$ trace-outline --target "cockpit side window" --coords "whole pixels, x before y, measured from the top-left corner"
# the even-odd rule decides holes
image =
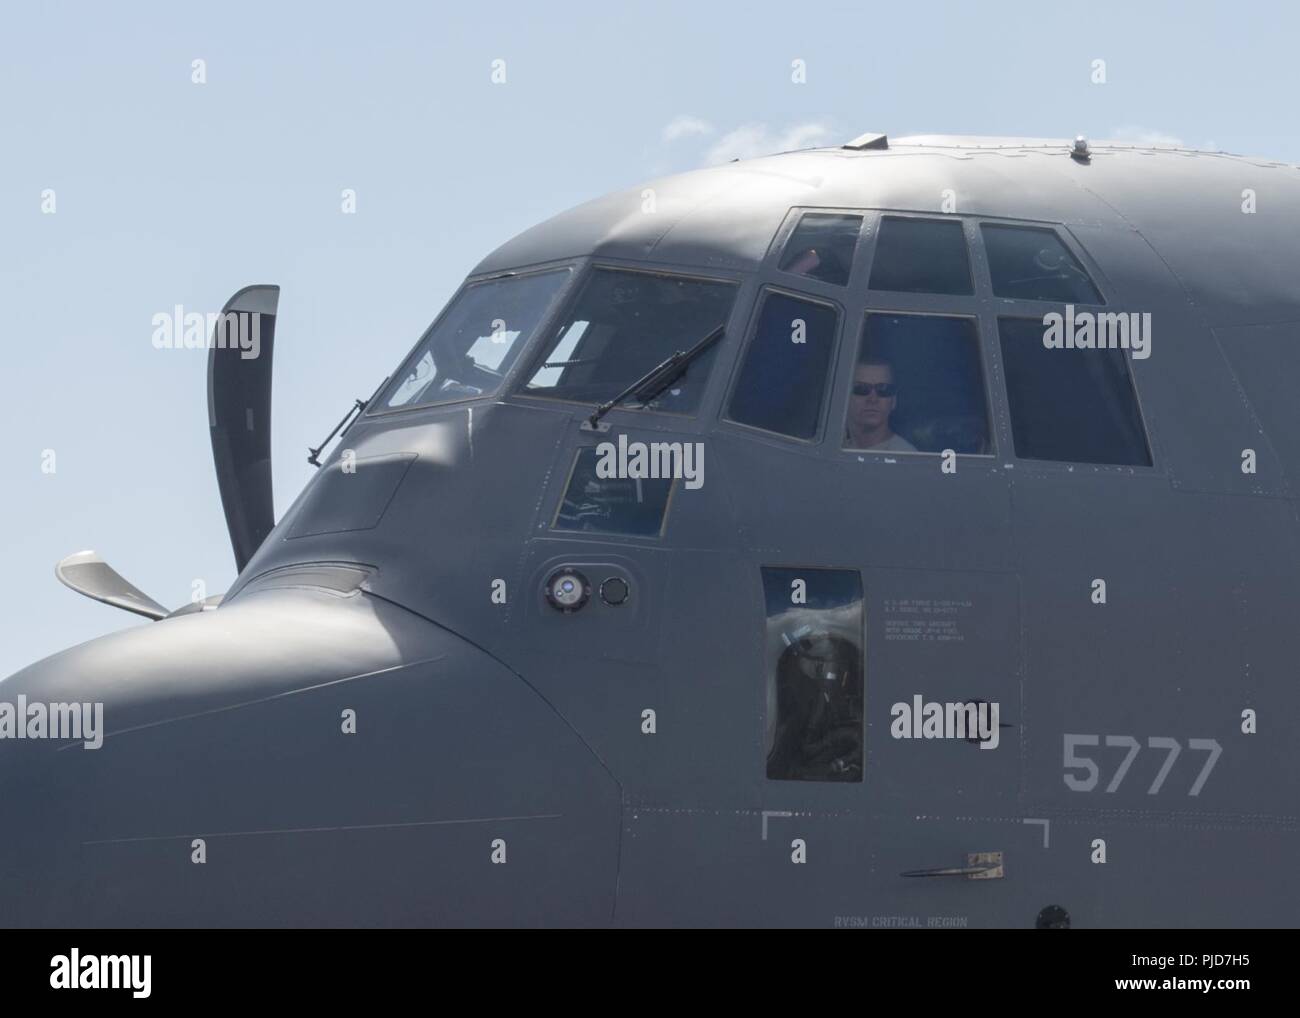
[[[855,250],[863,219],[861,215],[852,215],[808,212],[803,215],[784,247],[778,269],[792,274],[811,278],[834,285],[845,286],[849,281]]]
[[[554,530],[606,533],[643,537],[661,537],[674,481],[655,472],[655,477],[623,477],[615,470],[601,471],[602,449],[588,446],[577,453],[566,489],[552,523]]]
[[[737,423],[802,440],[812,440],[818,433],[828,373],[835,347],[838,314],[834,306],[775,291],[766,291],[763,295],[756,328],[745,351],[726,416]]]
[[[962,316],[869,312],[864,320],[849,398],[843,442],[844,449],[882,452],[939,453],[951,448],[955,453],[979,455],[993,452],[977,327],[974,318]]]
[[[1023,459],[1134,466],[1152,466],[1152,460],[1125,351],[1118,348],[1097,349],[1048,346],[1045,342],[1045,325],[1041,319],[999,317],[1000,345],[1016,456]]]
[[[994,295],[998,297],[1084,304],[1104,304],[1103,299],[1089,275],[1053,230],[1047,228],[1014,226],[985,223],[981,228]]]
[[[969,295],[973,293],[968,253],[962,223],[955,220],[938,220],[885,216],[881,220],[870,276],[869,289],[914,293]]]
[[[374,404],[379,411],[437,404],[494,394],[571,272],[565,269],[491,279],[466,286],[431,327],[390,386]]]
[[[686,352],[727,322],[738,287],[732,282],[641,272],[599,268],[591,272],[535,365],[522,394],[587,403],[600,403],[611,399],[679,350]],[[718,347],[716,342],[693,360],[675,382],[651,397],[643,409],[688,414],[696,410]]]

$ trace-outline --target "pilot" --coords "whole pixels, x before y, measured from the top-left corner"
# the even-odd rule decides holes
[[[897,391],[891,365],[886,361],[869,360],[857,363],[847,419],[846,448],[869,449],[880,451],[917,452],[916,446],[891,430],[890,418],[896,407]]]

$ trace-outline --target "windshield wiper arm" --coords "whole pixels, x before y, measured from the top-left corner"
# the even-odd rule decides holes
[[[384,379],[368,400],[355,399],[354,404],[324,440],[315,448],[309,447],[308,462],[317,468],[321,467],[318,456],[341,429],[345,435],[347,430],[372,403],[391,376]]]
[[[725,326],[720,325],[688,350],[676,352],[638,379],[610,400],[597,406],[587,420],[594,429],[602,417],[629,396],[635,394],[644,405],[684,374],[688,366],[724,334]]]

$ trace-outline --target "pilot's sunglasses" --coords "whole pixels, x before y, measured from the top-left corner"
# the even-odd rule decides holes
[[[893,397],[896,393],[896,385],[892,383],[874,383],[854,382],[852,391],[855,396],[869,396],[874,388],[876,395],[884,398]]]

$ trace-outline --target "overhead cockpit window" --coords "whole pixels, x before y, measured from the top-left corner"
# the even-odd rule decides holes
[[[990,454],[992,450],[976,320],[968,317],[871,312],[864,321],[845,422],[844,449],[873,451],[939,453],[949,449],[961,454]]]
[[[885,216],[881,220],[869,283],[870,289],[918,293],[969,295],[973,293],[967,248],[962,225],[959,221],[920,219]]]
[[[757,327],[747,347],[726,416],[734,422],[800,439],[811,439],[817,435],[829,367],[834,351],[838,314],[832,306],[777,292],[767,292],[763,297]]]
[[[1040,319],[999,318],[1001,351],[1016,455],[1021,458],[1079,463],[1150,466],[1152,461],[1125,352],[1121,349],[1056,348],[1044,345],[1044,324]]]
[[[762,568],[767,620],[766,777],[777,780],[857,782],[863,781],[864,676],[862,642],[863,604],[860,573],[850,570]]]
[[[726,324],[738,288],[733,283],[640,272],[598,269],[590,273],[523,390],[524,394],[590,403],[610,400],[678,351],[687,352]],[[633,396],[626,405],[677,413],[692,413],[696,409],[718,347],[715,341],[686,366],[684,373],[639,404]]]
[[[579,451],[564,495],[552,526],[557,530],[609,533],[643,537],[660,536],[673,483],[671,478],[600,477],[598,448],[590,447]]]
[[[821,213],[805,213],[784,247],[779,267],[783,271],[840,286],[848,285],[855,249],[862,222],[862,216]]]
[[[428,331],[415,352],[375,406],[382,410],[442,403],[496,393],[503,377],[530,337],[571,271],[569,269],[498,278],[467,285]]]
[[[1052,229],[984,224],[981,229],[988,260],[993,292],[997,297],[1088,304],[1103,304],[1103,299],[1087,273]]]

